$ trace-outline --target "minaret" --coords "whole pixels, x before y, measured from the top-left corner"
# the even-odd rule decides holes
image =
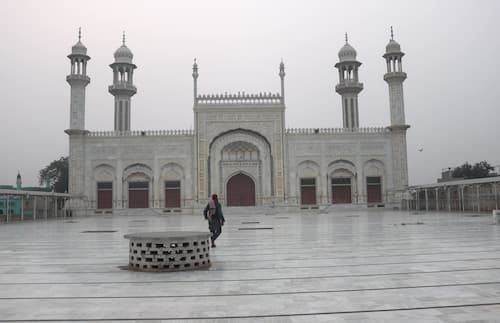
[[[346,43],[341,49],[338,54],[339,60],[335,65],[339,72],[339,83],[335,86],[336,92],[340,94],[342,98],[343,124],[343,128],[354,129],[359,128],[358,98],[358,94],[363,90],[363,84],[359,82],[358,75],[358,68],[362,63],[356,60],[356,50],[348,43],[347,32],[345,38]]]
[[[196,60],[196,58],[194,58],[193,69],[192,67],[193,71],[192,75],[194,84],[193,83],[194,104],[198,103],[197,102],[197,80],[199,75],[198,72],[198,66]]]
[[[78,41],[72,48],[72,52],[68,57],[71,61],[71,71],[67,78],[67,82],[71,85],[70,112],[70,128],[64,131],[69,135],[68,181],[68,192],[71,197],[66,207],[76,210],[88,207],[87,203],[88,199],[85,195],[85,181],[86,177],[85,170],[85,142],[88,131],[85,128],[84,122],[85,102],[85,88],[91,80],[87,75],[87,63],[90,58],[87,54],[87,49],[81,42],[81,30],[79,28]]]
[[[402,58],[404,55],[399,44],[394,39],[393,30],[391,26],[391,37],[389,42],[386,47],[386,52],[383,56],[386,60],[387,68],[387,72],[384,76],[384,80],[388,83],[389,87],[390,110],[391,122],[391,126],[406,126],[404,109],[403,88],[403,83],[407,76],[402,69]]]
[[[407,146],[406,137],[407,130],[410,126],[406,124],[404,108],[403,83],[407,76],[402,69],[402,58],[404,55],[399,44],[394,39],[393,31],[391,26],[391,37],[386,47],[386,51],[383,57],[385,58],[387,66],[387,72],[384,76],[384,80],[388,83],[389,89],[390,110],[391,124],[388,128],[391,130],[392,148],[393,182],[391,187],[390,183],[388,189],[393,192],[393,202],[397,205],[399,205],[403,195],[408,186]]]
[[[285,67],[283,61],[284,60],[281,60],[279,68],[279,74],[281,81],[281,103],[284,104],[285,102],[285,94],[284,83],[285,71]]]
[[[87,75],[87,63],[90,58],[87,54],[87,49],[81,41],[81,29],[79,29],[78,37],[78,41],[72,48],[72,52],[67,56],[71,62],[71,67],[70,74],[65,78],[71,87],[70,102],[70,123],[69,130],[85,130],[85,89],[91,80]]]
[[[109,92],[115,97],[114,116],[114,131],[130,131],[131,111],[131,97],[136,94],[137,90],[133,83],[133,71],[137,66],[132,63],[133,54],[125,44],[125,33],[123,33],[122,46],[117,49],[114,54],[115,62],[109,66],[113,69],[113,85],[109,86]]]
[[[21,176],[19,170],[16,178],[16,190],[21,190],[22,186],[22,181]]]

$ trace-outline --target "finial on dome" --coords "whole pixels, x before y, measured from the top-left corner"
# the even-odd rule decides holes
[[[197,65],[197,60],[195,56],[194,61],[194,65]]]
[[[391,39],[393,42],[394,39],[393,26],[390,26],[391,35]]]
[[[348,35],[346,31],[345,36],[345,41],[347,45],[348,42]]]
[[[80,43],[81,39],[81,27],[79,27],[78,34],[78,40]]]
[[[123,31],[122,38],[122,45],[125,46],[125,31]]]

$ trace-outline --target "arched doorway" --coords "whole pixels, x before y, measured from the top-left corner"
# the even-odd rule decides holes
[[[226,188],[227,206],[255,206],[255,184],[253,180],[248,176],[244,174],[240,173],[240,174],[235,175],[228,180]]]

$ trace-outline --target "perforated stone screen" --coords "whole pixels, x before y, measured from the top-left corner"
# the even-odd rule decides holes
[[[210,267],[210,233],[206,232],[149,232],[145,233],[140,233],[128,234],[123,237],[130,240],[129,245],[129,269],[139,271],[176,271],[206,268]]]

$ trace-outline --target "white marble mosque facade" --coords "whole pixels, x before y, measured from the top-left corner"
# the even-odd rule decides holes
[[[115,62],[110,65],[114,75],[109,91],[115,98],[115,128],[108,131],[89,131],[85,129],[85,87],[91,81],[86,72],[88,59],[87,50],[80,40],[71,49],[71,73],[66,78],[71,87],[70,128],[66,130],[70,141],[69,164],[69,192],[72,196],[71,205],[72,209],[125,209],[135,207],[184,210],[199,208],[204,205],[212,193],[217,193],[224,206],[238,206],[235,189],[243,200],[242,205],[269,206],[291,209],[325,207],[338,203],[372,206],[399,207],[408,183],[406,140],[407,126],[404,115],[403,82],[406,76],[402,69],[402,51],[392,35],[383,57],[387,64],[387,73],[383,76],[389,87],[391,125],[384,127],[360,127],[357,95],[364,89],[358,78],[358,69],[361,63],[356,60],[356,50],[346,41],[339,53],[339,61],[335,66],[339,71],[339,82],[335,88],[342,98],[343,128],[291,129],[285,127],[285,68],[283,62],[278,66],[282,90],[278,93],[197,94],[198,68],[196,61],[193,66],[194,96],[194,130],[131,130],[130,112],[133,108],[131,98],[137,92],[132,78],[136,66],[132,63],[133,55],[125,43],[115,52]],[[133,183],[143,183],[140,189],[147,202],[131,206]],[[167,204],[169,183],[174,183],[174,203]],[[99,191],[99,187],[107,189],[108,193]],[[105,196],[106,202],[99,201]]]

